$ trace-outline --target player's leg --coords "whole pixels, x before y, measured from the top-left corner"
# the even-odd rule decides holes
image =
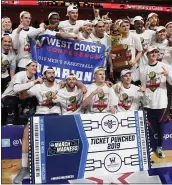
[[[13,181],[16,185],[17,184],[21,183],[25,176],[29,173],[28,160],[29,144],[29,124],[27,124],[24,130],[22,141],[22,166],[18,174],[14,179]]]
[[[162,145],[164,133],[164,122],[166,121],[167,117],[167,109],[159,109],[157,113],[157,118],[156,116],[158,124],[157,125],[157,140],[158,138],[157,148],[156,152],[158,157],[160,158],[164,158],[165,156],[164,152],[163,151]]]

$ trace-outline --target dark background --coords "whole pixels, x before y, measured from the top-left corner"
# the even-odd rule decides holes
[[[3,1],[2,2],[1,11],[2,17],[6,16],[10,17],[13,23],[13,29],[17,27],[19,23],[19,16],[20,12],[24,10],[30,12],[32,17],[32,26],[37,27],[39,26],[39,23],[44,21],[46,23],[48,15],[50,12],[55,11],[59,13],[60,15],[61,20],[65,20],[69,18],[67,17],[66,16],[66,9],[67,4],[63,1],[55,0],[56,1],[51,0],[47,1],[48,0],[37,1],[38,6],[22,5],[15,5],[14,3],[19,2],[29,2],[26,0],[16,0],[10,1],[13,4],[9,5],[9,2],[9,0],[5,0]],[[143,1],[137,0],[90,0],[91,3],[95,3],[95,7],[99,8],[100,10],[100,16],[105,15],[108,11],[109,13],[109,17],[114,21],[119,18],[126,18],[127,16],[132,17],[139,15],[143,17],[146,21],[147,15],[152,12],[150,11],[145,11],[127,10],[103,9],[101,5],[102,2],[113,2],[127,4],[137,4],[155,6],[167,6],[172,8],[172,0],[141,0]],[[79,7],[79,19],[84,20],[88,20],[86,19],[92,20],[94,19],[93,8],[92,10],[92,5],[85,5],[88,3],[85,3],[84,7]],[[158,13],[160,20],[160,25],[165,25],[167,22],[172,21],[172,12],[162,12],[158,11],[154,13]],[[88,2],[85,0],[67,0],[67,2],[77,2],[75,3],[79,5],[78,1],[79,2]],[[60,4],[59,6],[59,2],[61,2]]]

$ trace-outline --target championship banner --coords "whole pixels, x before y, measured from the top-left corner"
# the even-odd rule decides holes
[[[68,183],[68,180],[111,175],[132,172],[148,170],[149,157],[147,131],[146,133],[147,127],[144,120],[144,116],[142,111],[131,111],[127,112],[120,112],[116,114],[110,114],[106,113],[98,114],[86,114],[62,116],[53,116],[49,115],[45,116],[35,116],[31,118],[30,123],[30,145],[29,143],[30,159],[31,183]]]
[[[54,37],[56,36],[44,35],[42,36],[36,37],[36,39],[33,39],[29,38],[32,57],[35,60],[39,63],[38,70],[38,75],[42,75],[43,71],[50,66],[54,68],[56,73],[56,78],[59,79],[64,80],[66,76],[70,73],[74,73],[78,78],[78,80],[84,82],[82,83],[88,84],[92,83],[93,78],[93,74],[95,67],[100,66],[104,66],[105,52],[105,46],[101,44],[98,44],[90,42],[70,40]]]

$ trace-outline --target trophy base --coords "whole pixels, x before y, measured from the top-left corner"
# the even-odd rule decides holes
[[[131,68],[131,66],[128,61],[124,61],[120,62],[113,62],[113,69],[115,70],[127,68]]]

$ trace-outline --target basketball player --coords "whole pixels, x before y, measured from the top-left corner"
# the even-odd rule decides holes
[[[54,99],[53,98],[53,102],[60,103],[62,108],[62,114],[64,115],[75,114],[79,114],[81,111],[81,107],[83,96],[83,94],[81,88],[77,87],[76,83],[77,81],[77,77],[73,74],[69,74],[66,78],[66,83],[65,87],[59,90],[56,97],[58,98]]]
[[[55,81],[55,72],[53,68],[47,68],[44,72],[44,81],[42,84],[38,84],[29,89],[27,92],[29,96],[36,96],[36,99],[37,97],[39,103],[37,107],[36,108],[36,114],[40,115],[51,114],[59,114],[61,113],[60,108],[58,105],[52,102],[52,99],[54,99],[58,90],[60,87]],[[21,183],[25,176],[29,173],[28,162],[28,146],[29,140],[28,142],[29,129],[29,125],[27,124],[26,128],[25,126],[22,142],[22,167],[19,172],[17,176],[16,176],[13,181],[16,185],[17,184]]]
[[[13,78],[9,84],[9,85],[5,91],[2,95],[2,102],[4,106],[4,112],[6,112],[7,113],[3,115],[4,119],[7,120],[7,124],[13,123],[14,120],[18,117],[19,111],[19,104],[21,104],[22,109],[26,108],[28,105],[30,99],[26,98],[24,94],[25,94],[25,91],[29,89],[38,83],[42,83],[42,78],[35,79],[35,75],[37,71],[37,62],[31,60],[27,60],[26,71],[22,71],[14,75]],[[32,105],[33,104],[29,105],[32,106]],[[21,99],[22,97],[22,101]]]
[[[84,108],[88,107],[88,111],[91,113],[103,113],[108,112],[115,113],[115,106],[117,106],[118,102],[117,97],[113,89],[113,88],[108,87],[105,82],[105,68],[103,67],[97,67],[96,69],[95,67],[94,76],[95,82],[90,85],[88,85],[87,90],[87,92],[84,98],[83,104],[83,108]]]
[[[120,85],[118,84],[120,91],[116,92],[116,93],[118,97],[118,108],[117,106],[118,111],[134,111],[139,110],[140,100],[141,102],[142,97],[143,97],[145,92],[144,88],[136,86],[136,85],[131,84],[132,79],[131,76],[131,71],[127,69],[125,69],[121,71],[121,83]],[[115,90],[116,84],[113,87]]]
[[[163,151],[162,146],[164,131],[164,122],[166,121],[167,117],[167,93],[166,82],[167,80],[170,85],[172,85],[172,68],[170,65],[160,62],[157,61],[158,53],[158,49],[155,47],[149,47],[147,52],[148,64],[145,65],[143,69],[138,68],[137,70],[133,71],[132,76],[133,81],[135,81],[140,80],[142,85],[146,92],[148,96],[147,100],[146,102],[146,97],[144,97],[144,107],[147,112],[147,116],[149,123],[150,133],[155,134],[158,136],[156,153],[159,158],[161,158],[165,157],[165,155]]]

